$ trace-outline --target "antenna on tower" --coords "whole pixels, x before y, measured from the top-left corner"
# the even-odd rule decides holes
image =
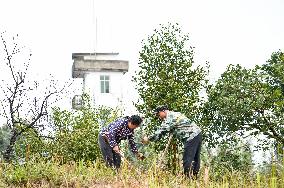
[[[95,27],[96,29],[95,34],[96,32],[95,41],[95,50],[94,50],[96,54],[97,48],[97,40],[98,42],[97,35],[97,21],[98,23],[97,18],[96,16],[96,26]]]
[[[97,42],[98,40],[97,35],[98,31],[97,26],[98,26],[97,22],[98,22],[96,13],[95,12],[95,0],[92,0],[92,22],[95,27],[95,37],[93,43],[94,47],[93,51],[94,50],[95,57],[96,59],[97,47]]]

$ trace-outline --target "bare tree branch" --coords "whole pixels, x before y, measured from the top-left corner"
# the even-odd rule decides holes
[[[39,94],[35,94],[36,91],[39,91],[39,85],[38,81],[30,82],[29,81],[27,76],[27,72],[31,58],[31,53],[28,54],[29,56],[27,61],[24,61],[24,67],[20,69],[16,70],[16,66],[14,66],[15,60],[15,55],[23,51],[23,47],[20,47],[13,37],[13,43],[12,52],[9,51],[8,44],[4,37],[3,33],[1,33],[0,36],[3,44],[5,57],[4,60],[12,79],[9,80],[9,84],[5,83],[4,85],[0,84],[0,90],[4,93],[5,99],[1,103],[3,107],[2,111],[4,112],[3,116],[5,117],[7,122],[7,126],[12,129],[12,134],[10,139],[10,143],[5,152],[4,155],[5,160],[10,160],[14,145],[16,141],[22,134],[30,129],[34,130],[36,132],[44,130],[48,124],[48,110],[51,105],[56,102],[60,99],[60,95],[68,87],[73,83],[68,84],[66,83],[59,90],[54,78],[49,82],[50,84],[44,91]],[[52,98],[54,98],[54,102],[52,102]],[[42,136],[39,133],[38,136]]]

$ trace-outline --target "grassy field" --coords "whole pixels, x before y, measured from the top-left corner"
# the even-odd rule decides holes
[[[242,187],[273,188],[284,187],[284,172],[282,171],[273,170],[269,173],[261,174],[256,172],[247,174],[240,172],[229,172],[220,178],[215,178],[214,174],[210,174],[207,168],[202,168],[200,172],[200,177],[196,180],[188,180],[181,174],[173,174],[165,170],[157,169],[155,164],[146,169],[142,169],[142,166],[133,166],[135,164],[123,163],[122,168],[117,172],[105,166],[103,162],[99,161],[95,163],[89,162],[76,162],[65,164],[60,164],[60,161],[56,160],[45,161],[45,160],[31,160],[23,165],[15,164],[9,164],[1,163],[0,168],[0,187],[37,187],[41,188],[54,187],[104,187],[108,188],[112,187],[116,188],[133,187],[151,187],[155,188],[160,187],[171,187],[175,188],[192,187],[217,187],[221,188]]]

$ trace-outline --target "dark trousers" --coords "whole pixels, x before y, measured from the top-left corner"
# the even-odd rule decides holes
[[[100,134],[99,134],[98,138],[99,146],[103,156],[103,158],[108,166],[112,167],[119,168],[121,164],[121,156],[115,152],[114,152],[112,148],[109,144],[107,140]]]
[[[202,139],[202,132],[195,137],[184,144],[183,163],[184,173],[186,176],[196,178],[200,168],[200,155]]]

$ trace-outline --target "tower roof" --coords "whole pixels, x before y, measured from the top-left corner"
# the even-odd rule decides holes
[[[88,72],[122,72],[124,73],[128,71],[129,65],[128,61],[126,60],[119,60],[118,57],[119,53],[72,53],[73,66],[72,67],[72,77],[75,78],[83,78],[84,74]]]

